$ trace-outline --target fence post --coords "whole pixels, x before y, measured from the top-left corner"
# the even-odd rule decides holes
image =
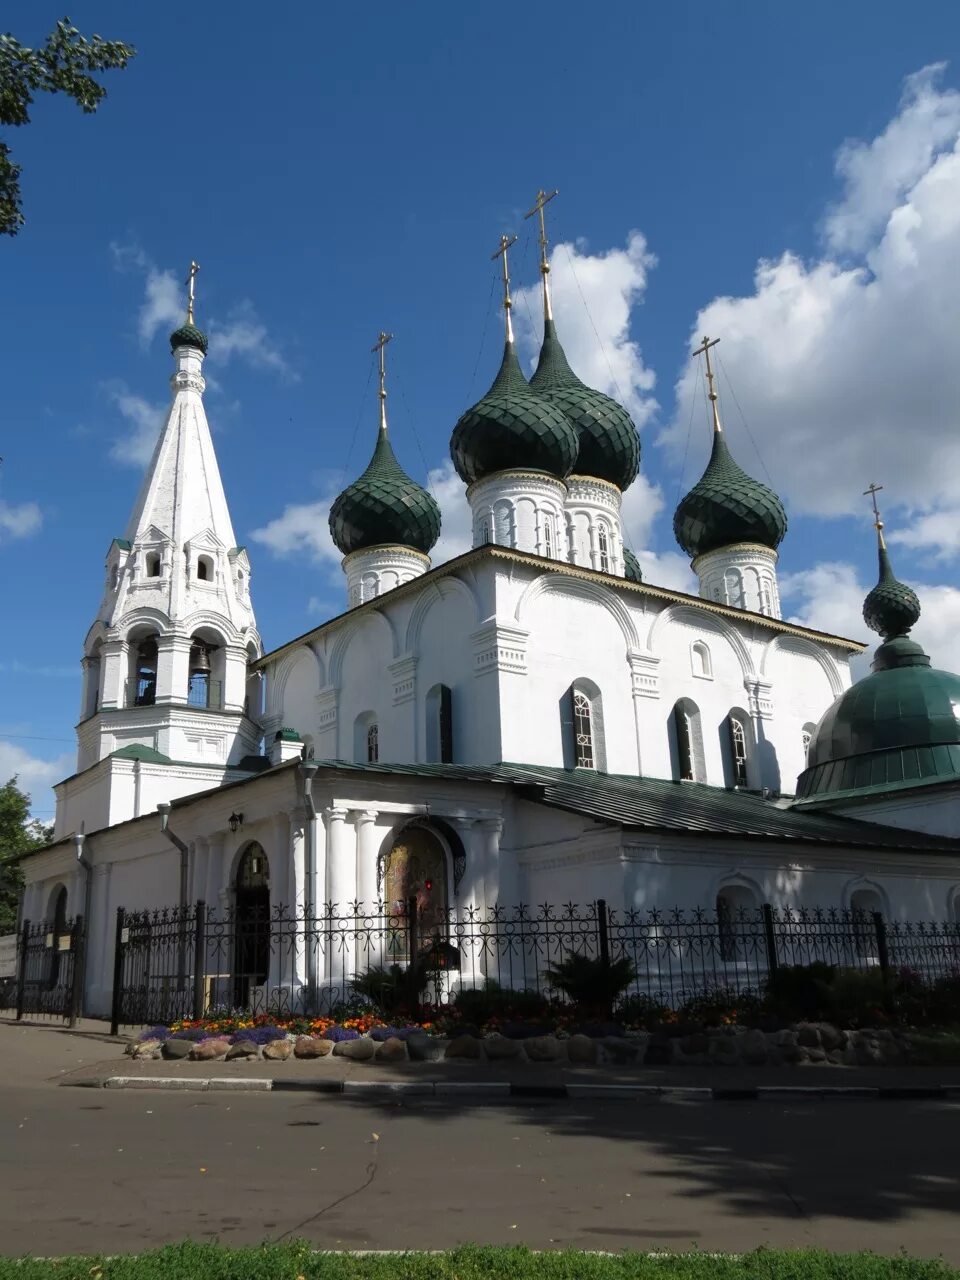
[[[877,951],[879,967],[885,980],[889,975],[890,966],[885,921],[882,913],[875,910],[872,914],[877,940]]]
[[[773,910],[771,904],[765,902],[762,906],[763,921],[767,960],[768,975],[776,974],[779,964],[776,945]]]
[[[111,1012],[111,1035],[116,1036],[118,1033],[122,1007],[123,947],[122,937],[124,928],[125,912],[122,906],[117,908],[113,979]]]
[[[603,968],[609,968],[608,912],[606,900],[601,898],[596,901],[596,907],[598,934],[598,952],[600,961]]]
[[[21,931],[19,957],[16,1016],[17,1021],[22,1020],[25,1000],[26,972],[28,957],[28,952],[30,921],[24,919]]]
[[[205,989],[205,902],[201,899],[196,902],[195,913],[193,1018],[198,1021],[203,1018],[205,1011]]]
[[[71,931],[72,979],[68,1012],[68,1026],[75,1027],[82,1010],[85,957],[85,945],[84,918],[82,914],[77,914]]]
[[[417,908],[417,900],[415,896],[411,896],[407,901],[408,943],[409,952],[408,981],[408,998],[412,1007],[417,1007],[419,1003],[418,976],[419,946],[419,924]]]

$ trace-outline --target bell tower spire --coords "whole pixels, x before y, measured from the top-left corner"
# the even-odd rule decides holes
[[[237,544],[203,403],[207,335],[196,326],[196,277],[200,266],[192,260],[186,280],[186,320],[169,338],[175,367],[171,379],[172,400],[123,536],[114,540],[108,552],[103,599],[85,644],[83,701],[78,729],[78,772],[127,750],[187,766],[194,762],[227,768],[258,751],[260,729],[248,716],[247,662],[262,651],[250,598],[250,564],[245,549]],[[190,781],[195,790],[215,780],[204,773]],[[111,800],[110,822],[135,815],[120,812]]]

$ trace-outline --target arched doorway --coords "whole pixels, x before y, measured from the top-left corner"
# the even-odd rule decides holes
[[[52,948],[47,981],[48,989],[52,990],[57,987],[60,981],[61,965],[61,937],[68,933],[67,922],[67,888],[61,885],[53,893],[48,917],[51,921]]]
[[[253,841],[244,851],[237,866],[235,903],[234,1005],[238,1008],[245,1008],[255,1001],[254,989],[264,986],[268,978],[270,963],[270,900],[268,859],[261,845]]]
[[[441,941],[447,938],[448,876],[446,850],[436,834],[425,826],[410,826],[399,833],[384,860],[383,873],[383,896],[391,926],[398,933],[390,945],[397,955],[406,954],[408,903],[415,898],[421,947],[426,949],[431,940]]]

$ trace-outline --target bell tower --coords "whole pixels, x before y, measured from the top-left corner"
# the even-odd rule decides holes
[[[173,355],[172,402],[123,537],[114,539],[108,550],[103,598],[84,645],[81,718],[78,727],[78,773],[110,757],[161,764],[235,767],[243,757],[259,752],[258,691],[248,680],[248,663],[262,652],[250,597],[250,566],[246,550],[237,545],[204,408],[202,370],[208,338],[194,323],[194,289],[198,265],[190,264],[186,321],[169,338]],[[202,783],[193,778],[187,790],[215,784],[219,776],[206,774]],[[111,801],[109,822],[123,821]]]

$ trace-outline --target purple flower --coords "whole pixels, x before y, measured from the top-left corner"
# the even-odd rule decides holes
[[[274,1026],[262,1026],[262,1027],[242,1029],[229,1037],[232,1044],[246,1040],[262,1046],[286,1038],[287,1032]]]
[[[198,1042],[206,1038],[209,1033],[203,1027],[195,1027],[193,1028],[188,1028],[172,1033],[167,1033],[170,1039],[186,1040],[193,1042]]]
[[[375,1041],[384,1041],[390,1038],[395,1038],[406,1041],[411,1032],[420,1030],[419,1028],[407,1026],[403,1027],[389,1026],[385,1027],[377,1027],[370,1030],[369,1037]]]
[[[335,1042],[339,1042],[353,1040],[360,1038],[360,1033],[356,1030],[335,1025],[328,1028],[323,1034],[323,1038]]]
[[[161,1026],[157,1026],[145,1030],[141,1032],[138,1038],[140,1041],[153,1040],[163,1041],[170,1037],[170,1031],[165,1027]]]

